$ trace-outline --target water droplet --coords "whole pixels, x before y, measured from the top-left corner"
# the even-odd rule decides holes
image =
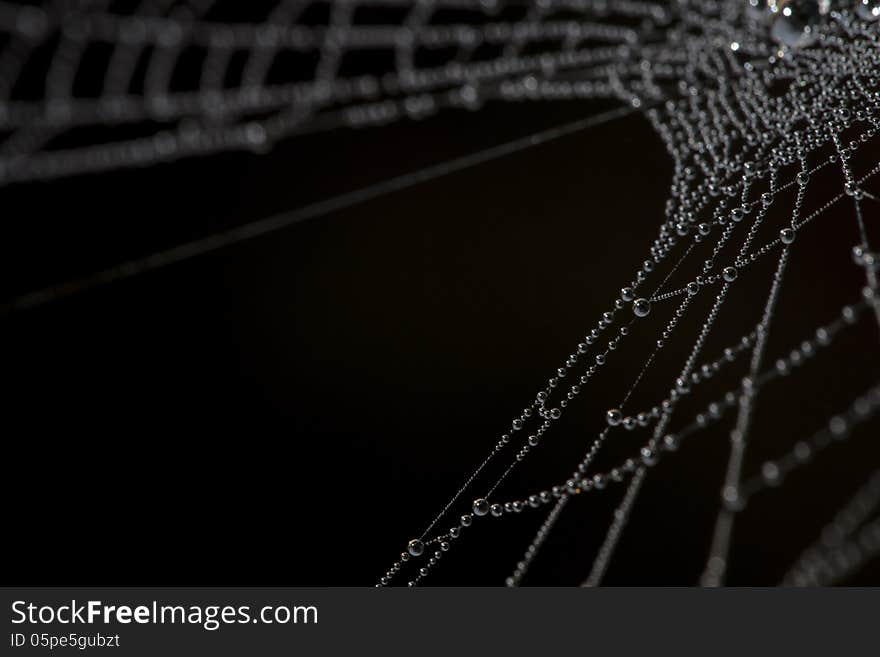
[[[649,300],[642,298],[638,298],[633,303],[633,310],[634,314],[638,317],[645,317],[649,314],[651,306]]]
[[[611,409],[606,412],[606,420],[609,426],[616,426],[620,424],[623,418],[621,411],[617,409]]]

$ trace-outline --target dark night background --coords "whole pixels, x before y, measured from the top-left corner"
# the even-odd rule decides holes
[[[668,189],[671,162],[644,118],[632,116],[179,264],[1,319],[7,584],[170,585],[372,585],[411,538],[417,536],[629,280],[656,235]],[[233,154],[0,190],[6,236],[1,246],[3,300],[229,227],[284,211],[594,113],[598,104],[488,104],[478,113],[450,111],[423,122],[299,138],[280,144],[268,155]],[[727,453],[730,418],[693,438],[651,472],[605,581],[609,585],[695,585],[705,560]],[[729,582],[735,584],[773,585],[879,462],[875,422],[791,478],[784,488],[762,494],[737,520]],[[868,314],[829,349],[759,395],[746,473],[808,435],[878,377],[878,326]],[[858,238],[850,207],[824,215],[798,236],[767,350],[770,364],[857,297],[865,280],[848,255]],[[498,491],[503,500],[563,481],[643,362],[674,305],[657,305],[521,469]],[[544,516],[529,511],[513,518],[480,521],[423,583],[501,585]],[[623,487],[573,499],[523,584],[576,584],[585,577]],[[741,274],[699,362],[710,359],[758,321],[775,263],[772,257]],[[684,361],[713,294],[705,291],[681,322],[679,333],[633,398],[633,408],[660,400]],[[701,406],[722,395],[743,375],[744,361],[703,387]],[[812,208],[841,187],[837,171],[813,181],[807,203]],[[600,467],[632,454],[644,432],[610,444]],[[702,258],[686,262],[672,284],[689,281]],[[866,200],[866,219],[877,236],[877,204]],[[758,245],[776,236],[781,218],[758,233]],[[877,563],[853,581],[880,583]],[[671,426],[679,427],[697,408],[685,404]],[[476,492],[464,495],[452,518],[467,508]]]

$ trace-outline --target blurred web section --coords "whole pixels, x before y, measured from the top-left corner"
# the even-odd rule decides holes
[[[880,554],[880,516],[869,520],[880,508],[880,470],[874,472],[849,502],[822,531],[819,540],[805,551],[784,578],[783,585],[810,586],[835,584],[858,572],[859,568]]]
[[[139,166],[226,151],[263,151],[292,136],[345,127],[376,126],[403,119],[420,120],[446,108],[479,109],[485,101],[549,98],[620,98],[622,91],[608,79],[607,66],[627,59],[628,48],[666,22],[669,14],[659,3],[588,0],[552,0],[535,3],[513,2],[362,0],[243,2],[235,0],[157,0],[70,2],[61,1],[38,4],[0,3],[0,127],[5,137],[0,148],[0,185]]]

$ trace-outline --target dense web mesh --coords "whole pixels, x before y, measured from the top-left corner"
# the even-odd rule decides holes
[[[488,101],[615,100],[623,109],[584,126],[628,112],[643,112],[674,162],[668,200],[650,251],[633,257],[633,277],[612,289],[613,302],[447,503],[383,574],[379,583],[421,582],[449,549],[462,549],[470,525],[543,510],[547,517],[506,583],[519,585],[570,499],[616,487],[625,490],[584,584],[600,584],[648,475],[689,437],[725,422],[729,423],[729,460],[702,584],[724,584],[734,522],[753,496],[784,484],[788,475],[864,428],[880,410],[877,382],[753,476],[743,469],[757,399],[764,386],[795,375],[860,322],[880,323],[876,254],[870,236],[878,201],[869,184],[880,171],[876,136],[880,121],[880,55],[876,3],[695,1],[549,0],[535,2],[363,1],[242,3],[241,2],[107,2],[0,5],[4,41],[0,62],[0,181],[6,184],[135,166],[229,150],[265,151],[280,140],[338,128],[374,128],[391,122],[422,119],[448,107],[477,111]],[[839,313],[816,327],[787,327],[788,350],[770,354],[767,345],[779,299],[790,283],[789,260],[801,234],[841,207],[859,232],[851,260],[864,271],[861,287],[839,290]],[[536,457],[555,424],[614,363],[616,353],[658,313],[665,317],[642,367],[568,476],[543,489],[502,497],[502,484],[516,467]],[[834,584],[880,552],[876,474],[789,571],[785,584]],[[772,263],[748,331],[719,353],[703,353],[731,289],[762,274],[764,262]],[[667,359],[668,341],[685,333],[690,345],[673,381],[644,407],[630,400],[657,361]],[[625,431],[644,436],[640,446],[614,467],[596,467],[597,455]],[[245,238],[239,235],[151,262],[153,266]],[[717,388],[712,378],[733,368],[742,374],[736,388]],[[703,410],[687,418],[678,409],[699,394],[708,396]],[[695,299],[712,298],[708,312],[697,318]],[[113,271],[101,281],[143,270],[139,265]],[[555,133],[515,145],[523,148]],[[833,185],[811,185],[819,177]]]
[[[620,92],[601,70],[622,57],[640,34],[657,29],[669,12],[651,3],[570,0],[536,3],[496,3],[465,0],[360,2],[241,2],[207,0],[200,2],[57,2],[42,7],[3,5],[0,21],[6,40],[0,60],[0,126],[7,134],[0,159],[0,182],[32,180],[157,162],[239,148],[260,151],[287,137],[342,127],[376,126],[396,120],[425,118],[448,106],[476,109],[487,99],[533,97],[615,97]],[[538,89],[536,74],[548,82],[577,70],[578,82]]]

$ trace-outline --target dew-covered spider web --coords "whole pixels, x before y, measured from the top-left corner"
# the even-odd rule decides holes
[[[670,156],[673,174],[663,215],[649,218],[654,241],[647,253],[620,255],[632,261],[631,279],[608,283],[609,305],[582,337],[442,507],[403,521],[412,524],[412,539],[381,576],[379,585],[425,582],[450,550],[465,551],[472,525],[498,523],[517,515],[541,515],[539,529],[506,581],[511,587],[522,583],[560,517],[581,497],[620,495],[615,514],[599,529],[605,538],[589,560],[585,586],[601,584],[652,471],[675,467],[672,453],[701,434],[722,436],[729,454],[701,583],[713,587],[726,582],[736,520],[827,453],[876,432],[880,384],[877,358],[854,361],[853,368],[871,368],[872,382],[831,417],[816,417],[814,429],[751,472],[746,466],[748,450],[762,435],[756,412],[764,390],[791,380],[822,376],[821,360],[858,327],[869,323],[875,340],[860,349],[876,356],[880,313],[877,240],[880,160],[880,3],[875,0],[766,2],[762,0],[541,0],[529,2],[494,0],[276,0],[268,2],[142,0],[38,4],[0,3],[0,130],[0,184],[11,185],[243,150],[260,153],[297,136],[425,119],[445,110],[478,111],[488,103],[530,103],[595,100],[613,101],[617,106],[563,126],[316,204],[283,218],[259,221],[7,303],[8,313],[75,291],[185,259],[383,194],[635,113],[644,115]],[[801,585],[840,583],[880,553],[880,482],[876,471],[791,567],[783,583]],[[858,285],[836,291],[836,312],[817,325],[780,325],[773,320],[788,288],[799,284],[793,261],[805,232],[843,229],[857,236],[846,259],[861,273]],[[638,350],[641,365],[593,430],[558,436],[561,419],[606,378],[622,350]],[[536,490],[509,490],[510,474],[536,461],[558,440],[583,442],[583,456],[565,473]],[[730,296],[746,283],[754,292],[745,332],[710,352]],[[658,364],[676,360],[676,377],[660,384],[651,377]],[[605,465],[602,455],[614,444],[631,445],[626,457]]]

